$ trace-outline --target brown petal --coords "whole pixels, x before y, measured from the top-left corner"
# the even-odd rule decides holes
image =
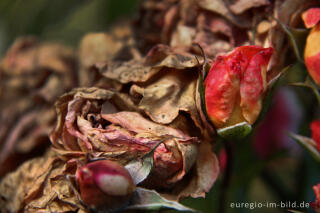
[[[213,1],[209,0],[200,0],[199,2],[199,6],[203,8],[221,15],[224,17],[225,17],[235,24],[236,25],[240,27],[244,27],[246,28],[250,27],[250,22],[246,19],[240,16],[236,16],[230,11],[226,2],[221,0],[217,0]]]
[[[172,190],[171,194],[164,194],[164,196],[171,200],[178,200],[182,198],[192,196],[190,197],[196,198],[201,197],[205,197],[205,193],[211,189],[219,174],[219,163],[216,155],[212,152],[210,143],[204,141],[200,143],[197,160],[194,166],[194,170],[190,171],[192,175],[191,180],[186,184],[181,184],[181,186],[177,185],[177,187]]]
[[[238,0],[234,2],[232,3],[234,4],[230,5],[230,9],[233,13],[238,14],[240,14],[249,9],[256,7],[265,6],[270,4],[271,3],[267,0],[249,0],[251,1],[243,0]]]
[[[166,70],[166,74],[161,78],[153,83],[149,85],[144,88],[139,87],[136,85],[132,86],[131,91],[142,96],[142,98],[139,103],[139,108],[147,113],[153,121],[163,124],[167,124],[171,123],[179,115],[180,111],[185,111],[189,113],[192,119],[199,128],[201,126],[200,122],[200,118],[196,108],[195,97],[197,77],[197,72],[194,72],[191,70],[182,71],[178,70]]]
[[[25,205],[42,195],[45,183],[53,170],[55,169],[55,165],[58,161],[57,157],[52,154],[52,152],[48,152],[45,156],[31,160],[26,162],[16,171],[12,173],[7,176],[1,181],[0,188],[1,199],[0,201],[2,210],[5,212],[9,211],[12,212],[17,212],[23,210]]]
[[[198,65],[197,59],[192,55],[181,52],[176,53],[166,45],[157,45],[151,49],[147,55],[144,59],[133,59],[127,62],[113,62],[109,63],[106,67],[101,70],[102,75],[108,78],[116,80],[122,83],[137,82],[144,82],[148,80],[157,73],[164,67],[174,68],[179,69],[184,69],[194,67]]]

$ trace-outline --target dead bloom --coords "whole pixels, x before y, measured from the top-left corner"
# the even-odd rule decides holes
[[[315,82],[319,85],[320,85],[320,23],[319,25],[320,17],[320,8],[311,8],[302,14],[302,17],[306,28],[312,28],[312,29],[307,38],[304,54],[304,57],[307,68],[309,73]]]
[[[175,183],[183,178],[196,161],[198,139],[185,134],[180,130],[155,123],[145,118],[137,112],[121,111],[124,106],[124,100],[117,94],[111,91],[97,88],[80,88],[69,93],[61,97],[56,104],[58,116],[58,122],[56,128],[51,134],[51,139],[54,149],[67,158],[85,156],[88,152],[97,157],[102,157],[119,163],[124,166],[132,160],[140,159],[147,154],[161,141],[164,141],[155,150],[153,155],[154,163],[150,176],[146,180],[146,184],[151,187],[171,187]]]
[[[218,56],[211,68],[204,82],[205,90],[205,103],[208,115],[216,128],[223,128],[245,122],[251,125],[255,122],[261,110],[263,98],[267,87],[266,74],[267,70],[267,66],[273,51],[273,48],[264,48],[257,46],[243,46],[237,48],[227,55]]]

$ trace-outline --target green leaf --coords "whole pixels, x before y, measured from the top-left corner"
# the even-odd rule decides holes
[[[145,155],[140,159],[137,159],[132,161],[128,163],[125,167],[127,169],[131,176],[135,184],[136,185],[140,183],[147,178],[151,171],[153,167],[153,155],[156,148],[162,143],[166,140],[170,138],[168,137],[158,142],[152,149],[152,150]]]
[[[204,81],[202,75],[199,75],[199,82],[198,91],[200,95],[201,105],[201,109],[207,120],[209,121],[209,119],[206,108],[205,99],[205,90],[203,82]]]
[[[292,133],[289,132],[289,136],[291,137],[308,150],[314,159],[320,163],[320,154],[318,150],[316,148],[316,144],[314,140],[310,138],[303,136],[302,136]]]
[[[306,87],[312,89],[312,90],[316,97],[319,105],[320,105],[320,96],[319,91],[316,85],[311,79],[310,77],[307,77],[305,81],[306,82],[299,82],[290,84],[294,86],[299,86]]]
[[[218,135],[225,139],[230,140],[234,140],[243,138],[248,135],[251,131],[252,129],[251,125],[246,122],[242,122],[237,124],[223,128],[217,129],[217,131]]]
[[[150,190],[139,187],[137,187],[135,194],[133,197],[132,203],[127,209],[151,210],[157,210],[165,208],[169,209],[173,209],[178,211],[189,212],[199,212],[195,210],[185,206],[175,201],[170,201],[163,197],[158,193],[154,190]]]

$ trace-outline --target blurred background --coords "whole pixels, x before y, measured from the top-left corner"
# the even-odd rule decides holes
[[[13,42],[16,37],[24,35],[34,35],[38,37],[42,40],[52,40],[61,42],[75,47],[84,34],[95,31],[106,31],[115,20],[132,16],[137,9],[139,0],[123,0],[119,1],[105,0],[53,0],[30,0],[26,1],[22,0],[0,0],[0,54],[3,55],[8,46]]]
[[[291,87],[286,85],[293,79],[304,78],[305,74],[300,74],[300,67],[294,67],[283,79],[265,115],[253,133],[244,140],[235,142],[231,141],[227,145],[217,142],[216,152],[220,159],[222,170],[221,176],[205,199],[185,199],[183,203],[206,213],[217,212],[287,212],[286,209],[263,209],[230,208],[230,203],[247,202],[277,202],[284,201],[309,202],[314,200],[314,194],[311,187],[320,181],[320,168],[308,153],[294,141],[287,136],[289,131],[310,137],[309,123],[320,115],[316,107],[316,100],[309,89]],[[135,16],[138,9],[139,0],[53,0],[0,0],[0,55],[2,56],[16,38],[25,35],[35,35],[42,41],[57,41],[76,48],[81,38],[88,32],[107,31],[110,26],[117,20]],[[233,153],[232,159],[228,158],[226,153]],[[305,212],[313,212],[312,210],[300,209]],[[226,168],[227,162],[232,168]],[[227,206],[223,210],[221,206]]]

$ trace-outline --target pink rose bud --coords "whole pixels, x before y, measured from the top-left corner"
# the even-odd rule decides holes
[[[92,162],[78,168],[76,174],[76,180],[79,188],[82,201],[89,207],[95,209],[104,209],[104,210],[121,208],[126,206],[130,200],[131,196],[135,189],[135,186],[131,177],[127,170],[121,165],[115,162],[107,160],[101,160]]]
[[[311,8],[302,14],[302,17],[306,27],[309,28],[313,27],[307,38],[304,54],[304,57],[307,68],[309,73],[315,82],[319,85],[320,85],[320,23],[319,25],[320,17],[320,8]]]
[[[313,139],[316,143],[317,148],[320,153],[320,120],[316,120],[318,121],[313,121],[310,126],[311,127],[312,137]]]
[[[227,55],[217,57],[208,74],[204,82],[205,90],[205,102],[208,116],[217,129],[222,128],[245,122],[251,125],[255,122],[262,108],[262,103],[265,92],[267,88],[266,74],[269,61],[273,51],[273,48],[264,48],[257,46],[243,46],[237,48]]]

